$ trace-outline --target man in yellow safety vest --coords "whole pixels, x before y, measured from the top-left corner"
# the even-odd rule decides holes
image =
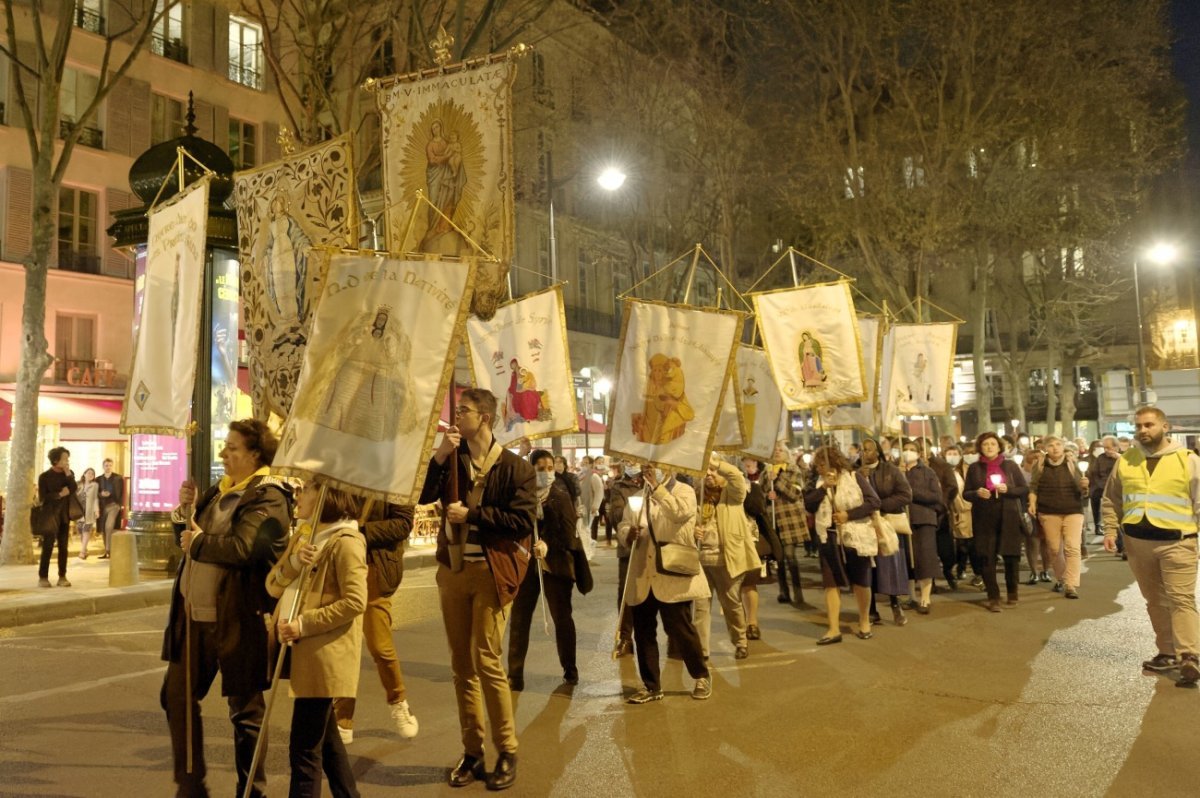
[[[1136,446],[1131,446],[1120,458],[1105,486],[1102,505],[1105,550],[1115,551],[1118,527],[1123,531],[1128,561],[1147,604],[1147,609],[1157,639],[1158,655],[1142,663],[1144,669],[1160,673],[1178,667],[1181,684],[1190,685],[1200,681],[1200,623],[1195,596],[1198,554],[1197,535],[1200,518],[1200,457],[1168,437],[1170,425],[1164,412],[1155,407],[1140,407],[1135,413]]]

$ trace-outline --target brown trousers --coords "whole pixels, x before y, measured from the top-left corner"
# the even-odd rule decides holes
[[[1196,537],[1175,541],[1157,541],[1138,539],[1125,534],[1125,548],[1129,564],[1147,604],[1147,610],[1155,633],[1159,654],[1200,654],[1200,618],[1196,605],[1197,562],[1198,550]]]

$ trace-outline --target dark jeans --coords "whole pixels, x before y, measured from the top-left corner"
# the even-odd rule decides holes
[[[297,698],[294,703],[290,738],[289,757],[291,768],[289,798],[320,798],[322,769],[328,780],[331,794],[336,798],[359,798],[353,773],[332,712],[332,698]]]
[[[628,557],[618,557],[618,581],[617,596],[618,608],[620,609],[625,587],[629,563]],[[627,608],[620,620],[620,629],[619,636],[620,640],[632,642],[634,625],[630,608]]]
[[[954,572],[957,556],[955,539],[952,534],[948,520],[944,517],[937,528],[936,541],[938,556],[941,563],[944,577],[948,583],[955,580]]]
[[[190,647],[185,645],[184,656],[187,661],[169,663],[160,696],[160,704],[166,712],[171,739],[177,795],[186,798],[201,798],[209,795],[205,782],[206,767],[204,758],[203,729],[199,703],[206,695],[219,669],[214,638],[216,623],[192,622]],[[242,796],[265,712],[265,703],[261,691],[249,695],[228,696],[229,717],[234,729],[234,755],[238,780],[237,795]],[[188,702],[186,678],[189,664],[192,672],[192,774],[187,774],[187,748],[186,715]],[[265,773],[266,743],[254,777],[254,788],[251,794],[257,798],[265,797],[267,781]]]
[[[973,567],[977,574],[982,576],[989,600],[999,600],[1000,595],[996,569],[996,558],[994,553],[977,553],[973,561]],[[1003,556],[1006,591],[1009,598],[1016,599],[1018,592],[1020,560],[1019,554],[1012,556]]]
[[[65,577],[67,573],[69,524],[62,523],[55,534],[43,535],[42,539],[40,561],[38,574],[40,579],[48,579],[50,562],[53,548],[57,543],[58,577]]]
[[[669,642],[675,643],[689,673],[694,679],[709,678],[709,671],[703,656],[700,638],[692,620],[692,602],[670,603],[660,602],[651,591],[645,601],[630,608],[632,619],[637,661],[640,675],[647,690],[656,691],[661,690],[657,625],[657,618],[660,614]]]
[[[571,601],[573,582],[566,578],[543,572],[543,577],[548,608],[554,624],[557,652],[565,678],[578,678],[576,661],[576,627],[573,619]],[[537,606],[540,593],[537,572],[538,565],[535,560],[530,566],[513,602],[511,613],[508,664],[508,676],[514,681],[522,681],[532,622]]]

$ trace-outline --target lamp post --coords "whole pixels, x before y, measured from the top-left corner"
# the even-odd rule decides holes
[[[1143,338],[1144,320],[1140,292],[1140,258],[1134,258],[1134,282],[1137,319],[1138,394],[1138,405],[1145,405],[1154,401],[1148,388],[1147,369]],[[1168,266],[1178,259],[1179,252],[1177,247],[1169,243],[1157,243],[1143,254],[1146,259],[1160,266]]]

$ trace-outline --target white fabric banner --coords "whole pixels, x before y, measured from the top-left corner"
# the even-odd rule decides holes
[[[273,469],[281,473],[324,477],[337,486],[399,504],[414,503],[419,495],[429,453],[468,310],[467,292],[474,269],[473,261],[406,260],[382,258],[372,255],[346,254],[331,257],[323,296],[317,306],[291,413],[283,428]]]
[[[610,421],[606,435],[607,452],[638,462],[651,463],[697,475],[704,473],[714,441],[723,388],[731,374],[744,321],[744,314],[626,299]]]
[[[785,409],[782,397],[774,379],[769,360],[762,349],[740,344],[736,357],[738,378],[741,384],[742,412],[747,438],[742,450],[743,454],[769,462],[773,455],[776,442],[781,436],[781,418]]]
[[[486,322],[474,317],[467,321],[468,348],[475,385],[490,389],[499,402],[495,436],[503,446],[522,438],[534,439],[575,431],[577,427],[576,400],[568,347],[564,307],[560,286],[554,286],[500,307],[492,318]]]
[[[198,361],[209,362],[198,352],[206,252],[206,232],[210,178],[204,177],[191,185],[177,197],[151,210],[148,223],[149,229],[142,311],[120,426],[121,434],[162,434],[186,437]]]
[[[719,451],[739,451],[744,447],[746,437],[743,400],[735,359],[735,364],[723,389],[721,407],[714,446]]]
[[[864,370],[868,391],[868,397],[860,403],[849,405],[822,407],[820,411],[824,428],[829,429],[852,429],[856,428],[874,432],[876,426],[875,415],[875,397],[879,387],[879,353],[882,342],[880,335],[881,322],[877,316],[860,316],[858,321],[863,357]]]
[[[774,291],[753,295],[758,322],[767,354],[786,405],[791,411],[858,402],[868,397],[855,311],[848,279],[833,283]]]
[[[957,323],[896,324],[886,334],[891,340],[886,365],[887,391],[884,395],[884,417],[890,423],[898,425],[898,416],[941,415],[949,413],[957,330]]]

